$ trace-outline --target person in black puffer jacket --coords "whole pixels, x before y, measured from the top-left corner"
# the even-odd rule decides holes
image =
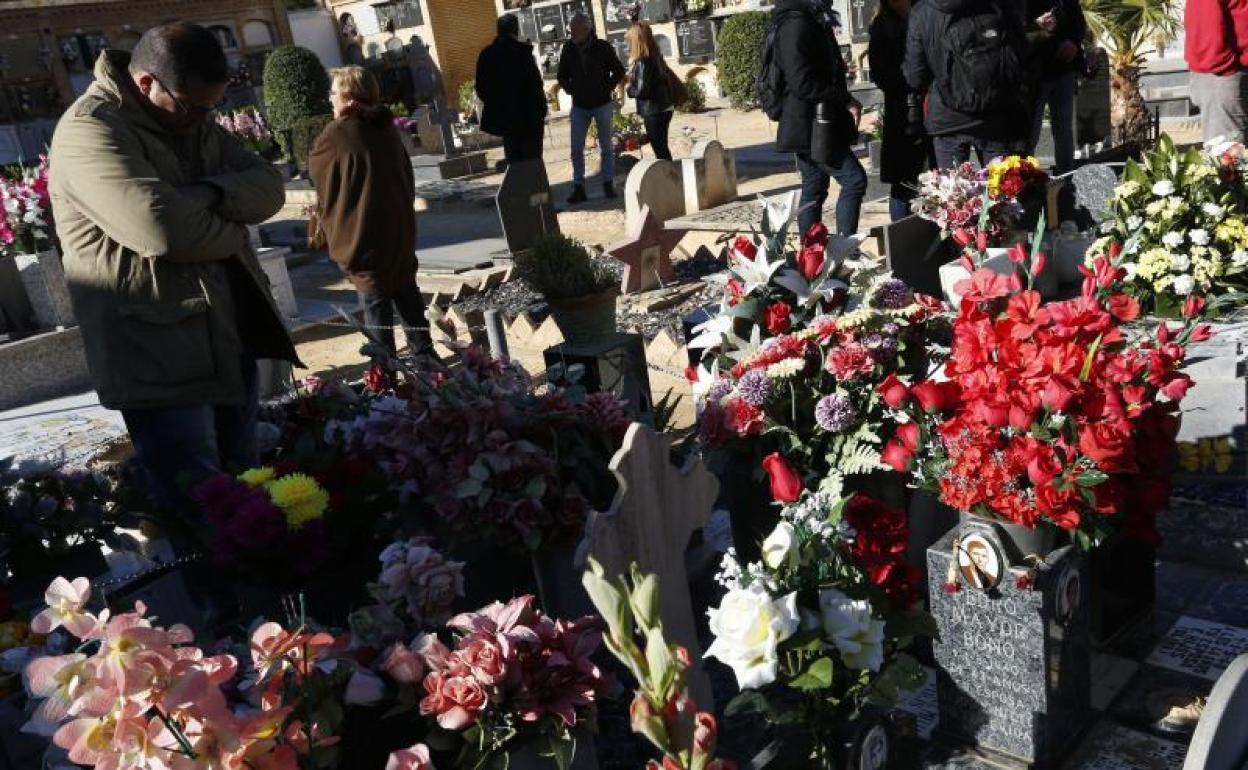
[[[615,198],[614,177],[613,121],[615,110],[613,91],[624,80],[625,70],[611,44],[596,37],[588,16],[579,12],[571,20],[569,27],[571,38],[562,49],[557,76],[560,87],[573,98],[570,121],[574,191],[568,200],[569,206],[587,201],[585,189],[584,146],[591,120],[596,124],[601,152],[601,178],[605,197]]]
[[[543,90],[542,79],[532,52],[532,45],[519,40],[519,20],[513,13],[499,17],[497,24],[498,36],[494,42],[482,51],[477,60],[475,88],[484,105],[481,123],[483,131],[503,138],[505,156],[509,164],[532,159],[541,159],[542,143],[548,106]]]
[[[867,189],[867,175],[850,147],[857,138],[857,125],[862,106],[850,96],[846,80],[846,68],[834,35],[835,17],[828,0],[776,0],[771,22],[775,29],[774,51],[784,84],[782,105],[776,145],[778,151],[794,153],[802,183],[801,209],[797,220],[803,236],[817,222],[821,222],[831,177],[841,186],[836,209],[837,233],[847,236],[857,232],[862,201]],[[819,104],[832,120],[832,156],[821,162],[811,157],[812,127]]]
[[[674,111],[672,96],[667,82],[666,67],[654,38],[650,25],[644,22],[633,23],[626,34],[629,47],[629,74],[627,94],[636,99],[638,113],[644,121],[648,138],[657,159],[672,160],[668,142],[668,134]]]
[[[1030,116],[1028,45],[1020,12],[1010,0],[926,0],[916,5],[909,18],[904,73],[910,88],[927,94],[926,129],[933,139],[937,165],[949,169],[969,159],[971,149],[975,150],[982,164],[994,157],[1022,152],[1029,136]]]
[[[889,201],[890,219],[896,221],[910,214],[910,201],[916,193],[918,176],[928,167],[932,149],[931,141],[921,123],[909,121],[909,108],[921,106],[922,96],[909,87],[902,72],[905,53],[907,25],[912,8],[911,0],[878,0],[878,10],[871,24],[868,54],[871,78],[884,94],[880,180],[891,185]]]

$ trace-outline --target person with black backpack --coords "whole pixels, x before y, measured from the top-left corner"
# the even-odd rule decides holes
[[[926,130],[933,138],[937,166],[948,169],[968,160],[974,148],[981,165],[992,158],[1022,152],[1030,135],[1031,85],[1027,72],[1028,44],[1020,11],[1011,0],[926,0],[916,5],[909,19],[904,74],[912,89],[927,93]],[[923,120],[921,109],[911,109],[910,121]]]
[[[867,175],[851,148],[857,137],[861,105],[850,96],[846,79],[846,68],[833,32],[837,22],[828,0],[777,0],[764,44],[755,93],[761,106],[773,120],[778,119],[777,151],[794,153],[801,178],[802,191],[798,221],[803,236],[822,216],[832,177],[836,179],[840,187],[836,208],[836,225],[839,235],[849,236],[857,232],[861,207],[867,188]]]

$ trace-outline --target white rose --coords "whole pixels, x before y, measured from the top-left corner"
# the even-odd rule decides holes
[[[884,621],[875,618],[872,614],[870,602],[866,600],[854,600],[834,588],[820,591],[819,599],[824,631],[832,643],[839,651],[845,664],[852,668],[875,671],[879,671],[883,661]]]
[[[745,588],[729,591],[724,597],[719,607],[708,611],[710,629],[715,638],[704,656],[716,658],[732,668],[740,689],[757,689],[773,682],[777,674],[777,646],[796,631],[800,623],[795,592],[776,600],[770,596],[763,585],[756,582]]]
[[[1183,244],[1184,240],[1183,234],[1175,231],[1169,231],[1161,238],[1163,245],[1172,249],[1177,248]]]
[[[1208,245],[1210,237],[1207,231],[1203,229],[1194,229],[1189,234],[1189,238],[1193,244],[1200,246]]]
[[[1158,197],[1166,197],[1175,193],[1175,185],[1170,180],[1163,180],[1155,183],[1152,188],[1152,193]]]
[[[762,560],[767,567],[773,570],[778,570],[783,566],[788,566],[791,570],[799,565],[800,553],[796,531],[790,523],[781,521],[767,538],[762,542]]]
[[[1180,253],[1173,253],[1170,257],[1170,262],[1172,271],[1181,273],[1189,270],[1191,266],[1191,261],[1188,255]]]
[[[1174,278],[1173,287],[1175,293],[1181,296],[1186,296],[1192,293],[1195,287],[1195,282],[1193,277],[1189,275],[1181,275]]]
[[[1234,265],[1241,266],[1248,263],[1248,251],[1242,249],[1238,249],[1231,254],[1231,260]]]

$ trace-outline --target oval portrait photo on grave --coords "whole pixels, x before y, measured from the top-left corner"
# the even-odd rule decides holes
[[[889,736],[886,727],[882,724],[876,724],[863,733],[859,743],[857,761],[853,766],[857,770],[883,770],[888,764],[890,749]]]
[[[961,541],[958,551],[959,570],[967,585],[985,592],[994,589],[1000,583],[1003,571],[1004,559],[997,545],[983,535],[978,533],[966,535]]]
[[[1073,618],[1080,605],[1081,599],[1081,577],[1079,571],[1074,568],[1070,568],[1062,575],[1057,587],[1056,606],[1056,616],[1058,621],[1064,625],[1068,624]]]

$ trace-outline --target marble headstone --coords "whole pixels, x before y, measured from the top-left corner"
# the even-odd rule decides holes
[[[531,249],[542,236],[560,232],[544,162],[538,159],[509,165],[495,199],[504,235],[510,252],[514,255]]]
[[[648,159],[640,162],[630,171],[625,184],[626,231],[632,232],[640,225],[643,209],[648,207],[651,214],[662,223],[686,214],[686,206],[681,166],[674,161]]]
[[[684,193],[685,215],[708,209],[736,200],[738,192],[735,153],[731,150],[724,148],[720,142],[713,140],[701,140],[692,149],[692,157],[680,160]]]
[[[1090,658],[1087,602],[1088,568],[1086,558],[1070,545],[1049,553],[1032,589],[1021,590],[1015,581],[1024,571],[1000,565],[1001,583],[989,593],[964,585],[957,593],[943,591],[951,560],[955,529],[927,550],[931,609],[940,631],[940,641],[933,645],[937,667],[937,691],[940,719],[936,737],[947,742],[973,745],[1006,756],[1031,767],[1053,767],[1087,725],[1090,714]]]
[[[1248,731],[1245,727],[1245,720],[1248,713],[1248,654],[1236,659],[1218,681],[1210,695],[1203,714],[1196,728],[1183,770],[1240,770],[1248,759]]]

